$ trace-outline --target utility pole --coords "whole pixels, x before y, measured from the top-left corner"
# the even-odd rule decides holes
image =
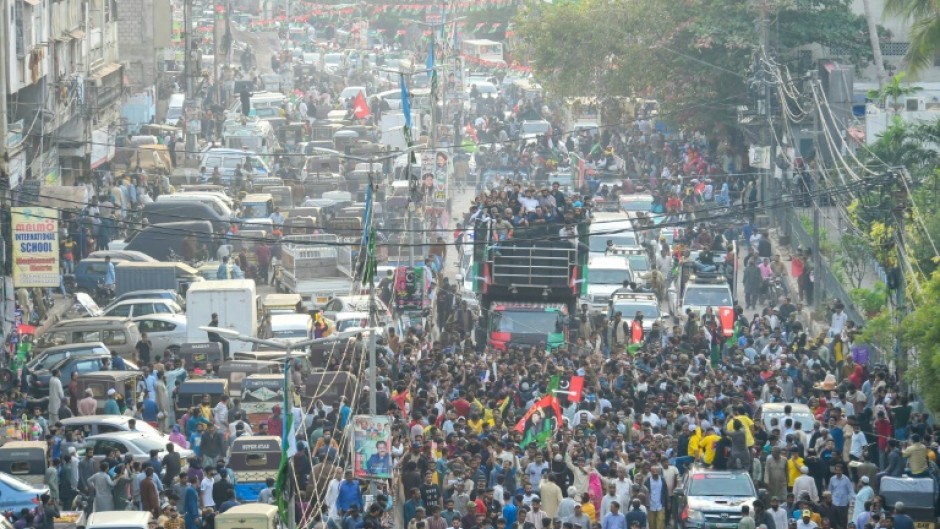
[[[369,330],[368,355],[369,373],[368,378],[369,390],[369,413],[371,417],[377,415],[377,390],[376,386],[377,378],[376,343],[375,329],[377,328],[376,305],[376,296],[375,277],[369,277]],[[370,202],[374,202],[377,188],[374,182],[374,157],[370,157],[369,168],[369,185],[372,189],[369,194]],[[374,246],[373,233],[374,217],[371,212],[372,204],[366,205],[369,212],[369,224],[367,228],[370,240],[370,246]],[[377,491],[375,481],[371,479],[369,487],[370,494],[375,495]],[[371,266],[370,256],[366,256],[365,266]],[[363,274],[372,275],[370,271],[363,269]]]
[[[192,16],[193,0],[184,0],[184,47],[185,51],[184,66],[186,101],[184,104],[184,118],[182,121],[185,126],[185,145],[186,153],[183,158],[188,159],[191,154],[196,150],[195,142],[195,138],[192,133],[193,128],[190,120],[196,118],[192,113],[194,93],[193,87],[194,69],[192,42]]]
[[[764,105],[764,109],[767,119],[767,127],[761,135],[762,143],[770,152],[770,165],[761,171],[760,192],[760,206],[767,206],[767,182],[773,167],[773,151],[770,146],[771,140],[771,131],[773,124],[771,109],[771,86],[770,65],[763,61],[762,74],[762,81]],[[760,9],[760,19],[759,21],[761,54],[771,58],[770,48],[769,25],[769,0],[761,0]]]

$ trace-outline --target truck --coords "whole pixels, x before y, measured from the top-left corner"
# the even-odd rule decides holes
[[[208,281],[192,283],[186,294],[187,343],[207,342],[207,333],[199,328],[210,324],[212,313],[219,314],[219,327],[231,329],[244,336],[256,337],[257,312],[256,288],[253,280],[243,279]],[[230,340],[229,350],[231,354],[252,351],[252,344],[244,341]]]
[[[184,294],[191,283],[203,281],[196,269],[184,263],[178,262],[117,262],[115,268],[115,294],[119,296],[128,292],[144,290],[172,290]]]
[[[338,295],[348,295],[353,287],[353,268],[351,248],[343,243],[337,235],[331,234],[285,236],[281,252],[281,259],[276,268],[276,283],[280,292],[290,292],[300,295],[304,305],[309,309],[320,309],[331,299]]]
[[[589,253],[587,224],[580,224],[576,235],[570,238],[560,237],[539,226],[514,230],[511,238],[499,240],[489,224],[481,221],[474,228],[473,249],[474,289],[479,298],[482,311],[480,330],[485,333],[485,341],[497,350],[503,350],[512,345],[526,347],[538,345],[552,351],[572,340],[575,327],[569,323],[575,313],[579,297],[586,295],[587,258]]]

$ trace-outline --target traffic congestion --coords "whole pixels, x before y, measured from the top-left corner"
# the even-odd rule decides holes
[[[108,167],[65,195],[39,202],[58,219],[60,268],[55,287],[16,289],[17,325],[4,344],[0,430],[0,523],[20,529],[923,529],[936,522],[938,446],[932,419],[904,382],[855,343],[858,328],[839,301],[814,300],[813,248],[791,248],[758,217],[758,178],[706,131],[672,130],[654,98],[554,98],[497,41],[460,36],[446,17],[397,33],[369,30],[369,17],[350,7],[328,27],[240,10],[219,80],[188,90],[181,74],[161,122],[145,125],[120,148]],[[213,3],[194,1],[191,28],[207,25]]]

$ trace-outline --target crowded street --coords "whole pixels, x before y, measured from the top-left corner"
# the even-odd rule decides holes
[[[3,191],[3,351],[0,363],[0,529],[933,529],[939,504],[938,440],[922,377],[903,331],[885,332],[893,351],[861,337],[877,313],[855,295],[879,280],[898,295],[873,304],[901,312],[912,266],[902,267],[906,239],[888,234],[880,216],[875,266],[857,273],[818,225],[820,209],[843,226],[879,208],[910,213],[915,207],[865,203],[861,193],[894,185],[874,171],[846,184],[806,153],[784,118],[776,157],[758,147],[743,105],[736,106],[741,132],[682,120],[703,102],[677,110],[668,89],[618,96],[586,81],[580,96],[546,89],[556,71],[526,59],[521,17],[550,16],[533,8],[516,18],[493,22],[479,14],[522,6],[499,0],[429,4],[319,4],[297,1],[150,1],[171,30],[156,59],[160,76],[139,100],[126,94],[120,124],[94,130],[86,152],[70,155],[82,141],[58,138],[54,184],[41,157]],[[809,112],[789,102],[796,83],[773,59],[755,51],[755,64],[780,78],[761,90],[781,115]],[[62,84],[62,97],[101,102],[112,73],[102,73],[77,89]],[[139,82],[138,62],[119,60],[122,89]],[[91,10],[114,17],[124,40],[123,1]],[[842,214],[840,195],[857,200]]]

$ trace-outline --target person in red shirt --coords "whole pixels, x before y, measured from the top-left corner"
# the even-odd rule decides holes
[[[455,400],[451,403],[457,413],[458,417],[468,417],[471,405],[462,395]]]
[[[887,455],[888,443],[893,434],[893,429],[890,421],[886,416],[885,411],[879,410],[874,424],[878,445],[879,451],[882,461],[884,461]]]

